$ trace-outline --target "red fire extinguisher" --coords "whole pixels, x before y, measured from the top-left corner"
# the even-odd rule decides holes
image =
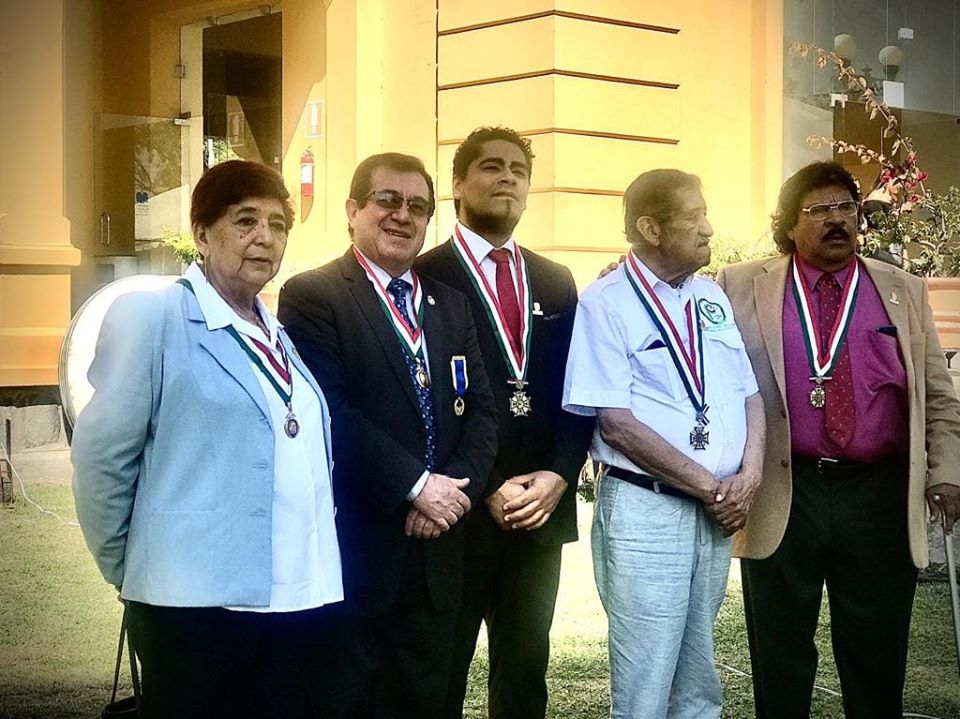
[[[314,197],[314,157],[312,152],[307,148],[302,154],[300,160],[300,193],[302,198],[310,197]]]

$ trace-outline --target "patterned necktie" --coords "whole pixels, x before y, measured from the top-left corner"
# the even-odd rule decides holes
[[[828,436],[842,448],[848,444],[854,433],[856,422],[853,392],[853,385],[849,351],[849,346],[846,341],[833,368],[831,380],[825,383],[826,400],[825,413],[825,424]],[[820,333],[822,342],[826,342],[835,322],[840,309],[842,289],[832,273],[824,273],[818,281],[817,285],[820,303]]]
[[[434,467],[435,455],[435,431],[431,390],[429,386],[423,387],[416,379],[417,362],[404,350],[403,355],[409,371],[416,395],[421,416],[426,434],[426,445],[424,461],[428,470],[432,471]],[[415,329],[407,309],[407,293],[411,287],[409,283],[399,278],[394,278],[387,284],[387,289],[400,315],[411,330]]]
[[[496,264],[496,270],[495,279],[499,305],[505,320],[511,343],[516,352],[520,346],[521,317],[516,290],[510,268],[510,251],[503,248],[491,250],[488,255]]]

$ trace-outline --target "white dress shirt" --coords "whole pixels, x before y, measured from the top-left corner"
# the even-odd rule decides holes
[[[493,292],[494,296],[497,296],[496,273],[496,262],[489,256],[490,252],[497,248],[482,237],[458,221],[457,225],[464,240],[474,258],[478,263],[482,272]],[[515,292],[517,292],[516,244],[512,236],[500,247],[509,251],[509,266]]]
[[[661,280],[638,259],[637,264],[686,343],[685,304],[696,301],[701,310],[705,382],[705,401],[709,408],[709,445],[703,450],[694,450],[688,437],[696,422],[696,414],[662,337],[628,280],[625,265],[587,287],[579,301],[566,371],[563,401],[564,409],[577,414],[595,415],[600,408],[630,409],[633,415],[675,448],[721,479],[739,471],[746,440],[745,399],[759,390],[728,300],[718,284],[707,278],[692,275],[678,289]],[[640,474],[643,470],[604,442],[597,427],[590,452],[595,460]]]
[[[335,515],[330,477],[326,457],[320,400],[310,385],[290,361],[289,365],[293,386],[291,405],[301,428],[296,437],[289,438],[283,429],[288,409],[270,382],[253,362],[249,360],[265,396],[275,437],[274,481],[271,538],[272,580],[270,605],[264,608],[227,607],[234,610],[269,612],[304,610],[343,600],[340,557],[334,521]],[[268,333],[240,317],[206,280],[200,268],[194,263],[183,276],[191,283],[208,328],[212,330],[233,326],[245,341],[252,337],[270,348],[276,360],[283,366],[282,356],[276,348],[280,324],[257,297],[256,304],[259,315],[268,329]],[[223,431],[231,431],[226,422]]]

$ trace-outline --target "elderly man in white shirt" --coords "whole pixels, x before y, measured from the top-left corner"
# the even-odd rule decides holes
[[[612,717],[637,719],[720,717],[722,690],[713,663],[713,625],[724,596],[731,553],[730,535],[742,526],[760,481],[764,435],[763,405],[728,299],[714,281],[692,274],[709,262],[711,230],[698,177],[675,170],[655,170],[642,174],[628,187],[624,199],[626,233],[632,248],[624,264],[587,287],[580,300],[567,367],[563,402],[566,410],[599,417],[591,452],[603,464],[593,525],[594,576],[608,617],[611,672]]]

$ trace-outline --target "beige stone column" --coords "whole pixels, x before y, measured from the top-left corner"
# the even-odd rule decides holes
[[[70,267],[79,264],[80,252],[70,245],[70,227],[64,216],[63,186],[66,181],[92,181],[88,178],[64,178],[63,53],[63,0],[6,0],[0,4],[0,348],[0,387],[56,384],[59,346],[70,317]]]

